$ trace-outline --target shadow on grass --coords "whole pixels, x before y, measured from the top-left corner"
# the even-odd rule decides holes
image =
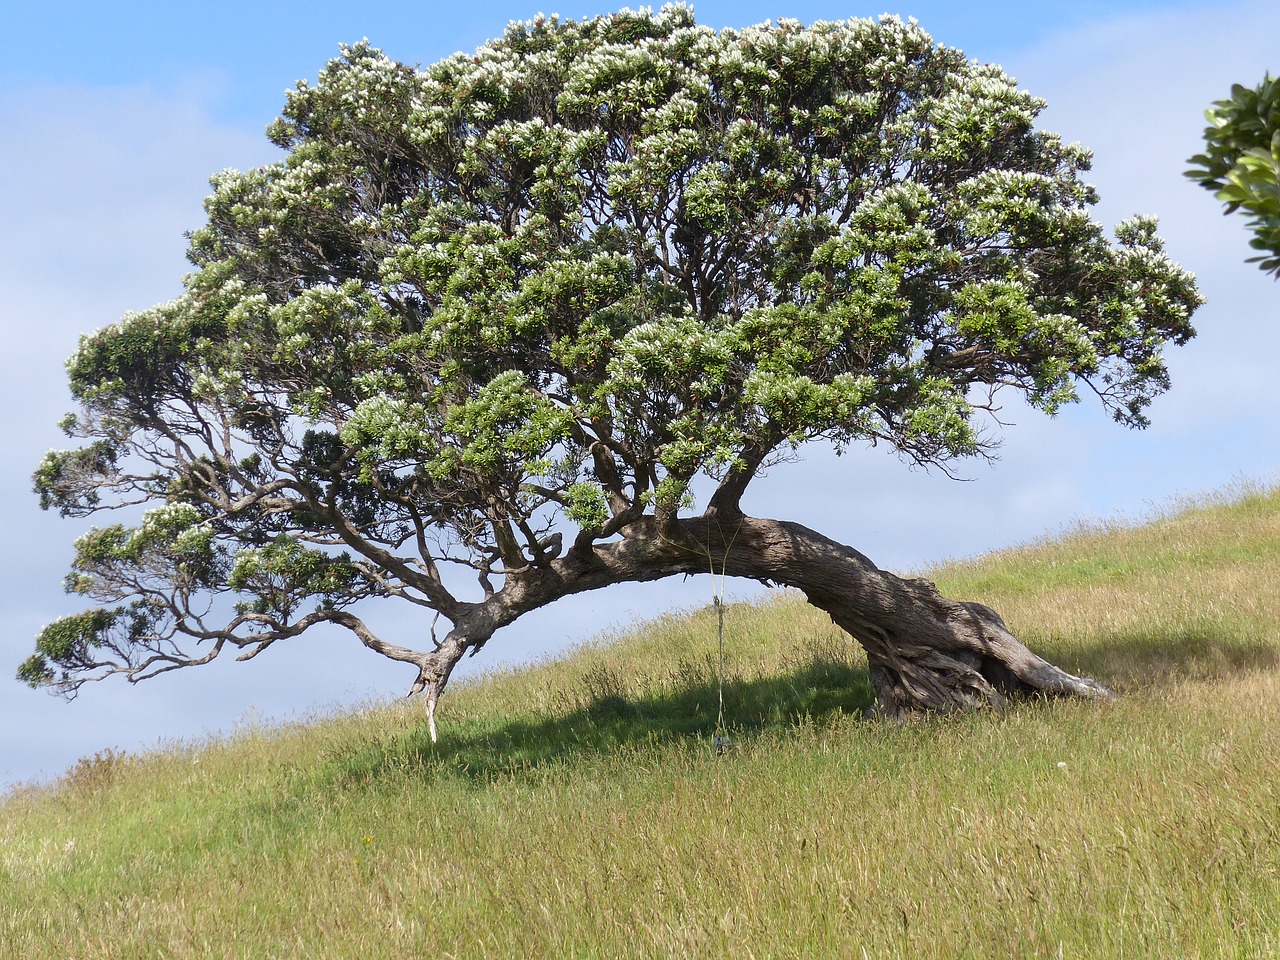
[[[476,783],[586,761],[623,747],[703,741],[709,751],[718,728],[718,686],[708,665],[685,664],[684,680],[646,696],[630,696],[621,677],[602,666],[586,671],[576,687],[561,696],[566,707],[553,715],[476,717],[445,727],[441,741],[433,745],[425,725],[404,734],[337,757],[323,775],[347,783],[375,783],[388,776],[454,777]],[[1280,667],[1280,652],[1274,644],[1244,640],[1208,630],[1188,629],[1176,634],[1126,633],[1086,646],[1052,637],[1031,644],[1041,654],[1070,670],[1101,679],[1121,692],[1188,679],[1220,679],[1253,670]],[[749,680],[727,679],[724,686],[724,727],[737,743],[751,741],[767,730],[784,730],[843,716],[865,717],[875,702],[865,662],[856,656],[852,642],[847,648],[823,645],[792,669],[774,676]]]
[[[718,684],[701,676],[682,686],[646,696],[628,696],[616,674],[590,670],[578,688],[565,696],[571,708],[557,715],[495,718],[491,725],[479,719],[443,729],[440,743],[432,744],[425,726],[403,736],[336,759],[338,779],[373,782],[393,773],[458,776],[480,782],[591,758],[622,747],[703,740],[709,751],[718,728]],[[866,667],[841,658],[815,656],[793,670],[772,677],[747,680],[725,678],[724,691],[724,728],[735,741],[751,739],[768,729],[785,729],[844,715],[862,716],[873,703],[873,693]]]
[[[1209,626],[1185,628],[1175,632],[1126,632],[1083,647],[1072,647],[1072,661],[1086,674],[1099,677],[1123,690],[1164,685],[1177,680],[1206,680],[1223,679],[1257,670],[1280,668],[1280,650],[1274,642],[1242,637]]]

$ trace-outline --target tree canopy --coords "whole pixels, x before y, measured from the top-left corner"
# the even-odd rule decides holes
[[[1042,104],[996,67],[973,62],[901,19],[771,23],[714,32],[681,5],[574,21],[552,17],[510,25],[501,39],[419,70],[393,61],[365,42],[344,48],[313,84],[299,82],[268,136],[286,155],[265,168],[216,174],[181,297],[84,337],[67,370],[78,409],[62,425],[79,446],[47,454],[34,477],[42,506],[75,517],[125,507],[124,519],[79,538],[67,589],[99,604],[45,628],[19,677],[66,693],[111,673],[141,679],[238,649],[245,658],[324,623],[344,626],[375,651],[415,666],[432,708],[457,659],[525,612],[580,590],[709,569],[797,585],[821,603],[821,554],[874,577],[874,589],[843,622],[860,639],[902,640],[893,619],[910,599],[860,555],[793,525],[744,525],[740,499],[759,470],[811,441],[882,444],[915,462],[941,465],[990,450],[984,417],[1004,389],[1051,413],[1088,392],[1125,425],[1144,426],[1146,405],[1170,384],[1161,348],[1194,335],[1188,319],[1200,301],[1191,276],[1167,258],[1149,217],[1122,222],[1112,242],[1090,214],[1089,152],[1034,126]],[[402,645],[374,634],[359,611],[391,599],[424,611],[422,637]],[[963,684],[990,691],[998,678],[976,652]],[[699,477],[714,491],[699,505],[691,492]],[[966,604],[965,615],[995,624],[994,613]]]
[[[1258,263],[1259,268],[1280,278],[1280,81],[1267,75],[1255,89],[1233,84],[1230,98],[1217,101],[1205,112],[1210,124],[1204,131],[1206,151],[1189,159],[1193,167],[1186,175],[1215,193],[1218,199],[1224,202],[1226,214],[1242,211],[1251,217],[1249,225],[1254,234],[1249,245],[1262,253],[1246,261]]]

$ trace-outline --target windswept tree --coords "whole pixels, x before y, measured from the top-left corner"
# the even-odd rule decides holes
[[[394,62],[364,42],[343,50],[312,86],[300,82],[268,135],[287,155],[267,168],[216,175],[204,225],[190,236],[191,273],[179,298],[85,337],[67,367],[78,408],[62,425],[79,446],[46,456],[35,476],[42,505],[78,518],[122,507],[135,524],[99,526],[79,539],[67,588],[99,604],[45,628],[18,676],[64,693],[114,673],[135,681],[238,651],[242,659],[328,623],[345,628],[374,652],[411,665],[430,717],[457,661],[521,615],[581,591],[706,571],[796,587],[865,647],[879,704],[888,713],[994,705],[1021,691],[1107,696],[1104,686],[1066,673],[1027,650],[988,607],[942,598],[930,582],[893,577],[856,551],[795,523],[747,516],[740,505],[754,476],[811,442],[882,445],[921,465],[989,454],[984,419],[1002,390],[1050,413],[1088,392],[1126,426],[1144,426],[1144,409],[1169,383],[1161,348],[1194,335],[1188,319],[1200,301],[1191,276],[1165,257],[1150,218],[1123,222],[1112,242],[1090,216],[1089,153],[1033,126],[1042,104],[994,66],[975,63],[899,19],[770,24],[715,33],[681,5],[575,22],[552,18],[510,25],[502,39],[420,70]],[[363,611],[385,601],[420,609],[421,629],[411,638],[378,636]]]
[[[1254,235],[1249,244],[1261,253],[1246,260],[1280,279],[1280,79],[1267,75],[1255,89],[1233,84],[1230,98],[1217,101],[1205,113],[1210,125],[1204,130],[1205,152],[1189,159],[1193,167],[1185,175],[1216,194],[1225,205],[1225,214],[1241,211],[1250,217],[1249,227]]]

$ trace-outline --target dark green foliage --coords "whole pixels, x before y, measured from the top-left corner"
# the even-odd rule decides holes
[[[136,600],[118,608],[96,608],[56,620],[41,631],[36,640],[36,652],[21,665],[17,679],[33,687],[49,686],[63,693],[74,693],[82,673],[99,668],[117,656],[134,666],[160,651],[152,640],[160,626],[165,612],[155,604],[144,600]]]
[[[308,599],[319,599],[322,604],[331,607],[345,600],[358,589],[358,575],[349,555],[332,556],[319,551],[306,549],[296,540],[282,536],[260,549],[246,549],[241,551],[226,580],[227,588],[254,599],[241,605],[241,611],[267,615],[281,622],[288,622],[297,606]]]
[[[99,485],[112,476],[117,466],[119,447],[113,439],[105,438],[91,442],[78,449],[49,453],[42,462],[33,477],[34,489],[39,496],[41,508],[46,510],[56,506],[63,517],[91,514],[101,501]]]
[[[1240,210],[1251,218],[1249,225],[1254,234],[1249,245],[1262,253],[1246,261],[1257,263],[1261,269],[1280,278],[1280,80],[1267,74],[1257,88],[1233,85],[1230,98],[1217,101],[1205,114],[1211,124],[1204,131],[1206,151],[1189,159],[1194,166],[1186,175],[1214,193],[1225,205],[1227,215]]]

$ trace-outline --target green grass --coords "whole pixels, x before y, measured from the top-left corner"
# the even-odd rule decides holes
[[[994,605],[1023,638],[1067,668],[1103,678],[1123,691],[1116,703],[1026,702],[1000,713],[893,724],[864,718],[871,696],[863,658],[820,614],[788,594],[727,608],[725,708],[733,747],[721,757],[711,749],[717,712],[715,612],[668,617],[548,663],[453,687],[440,705],[441,744],[431,745],[419,704],[400,704],[148,755],[87,757],[56,784],[12,792],[0,807],[0,958],[389,957],[1272,957],[1280,954],[1280,493],[1248,491],[1134,525],[1093,529],[929,572],[945,593]]]

